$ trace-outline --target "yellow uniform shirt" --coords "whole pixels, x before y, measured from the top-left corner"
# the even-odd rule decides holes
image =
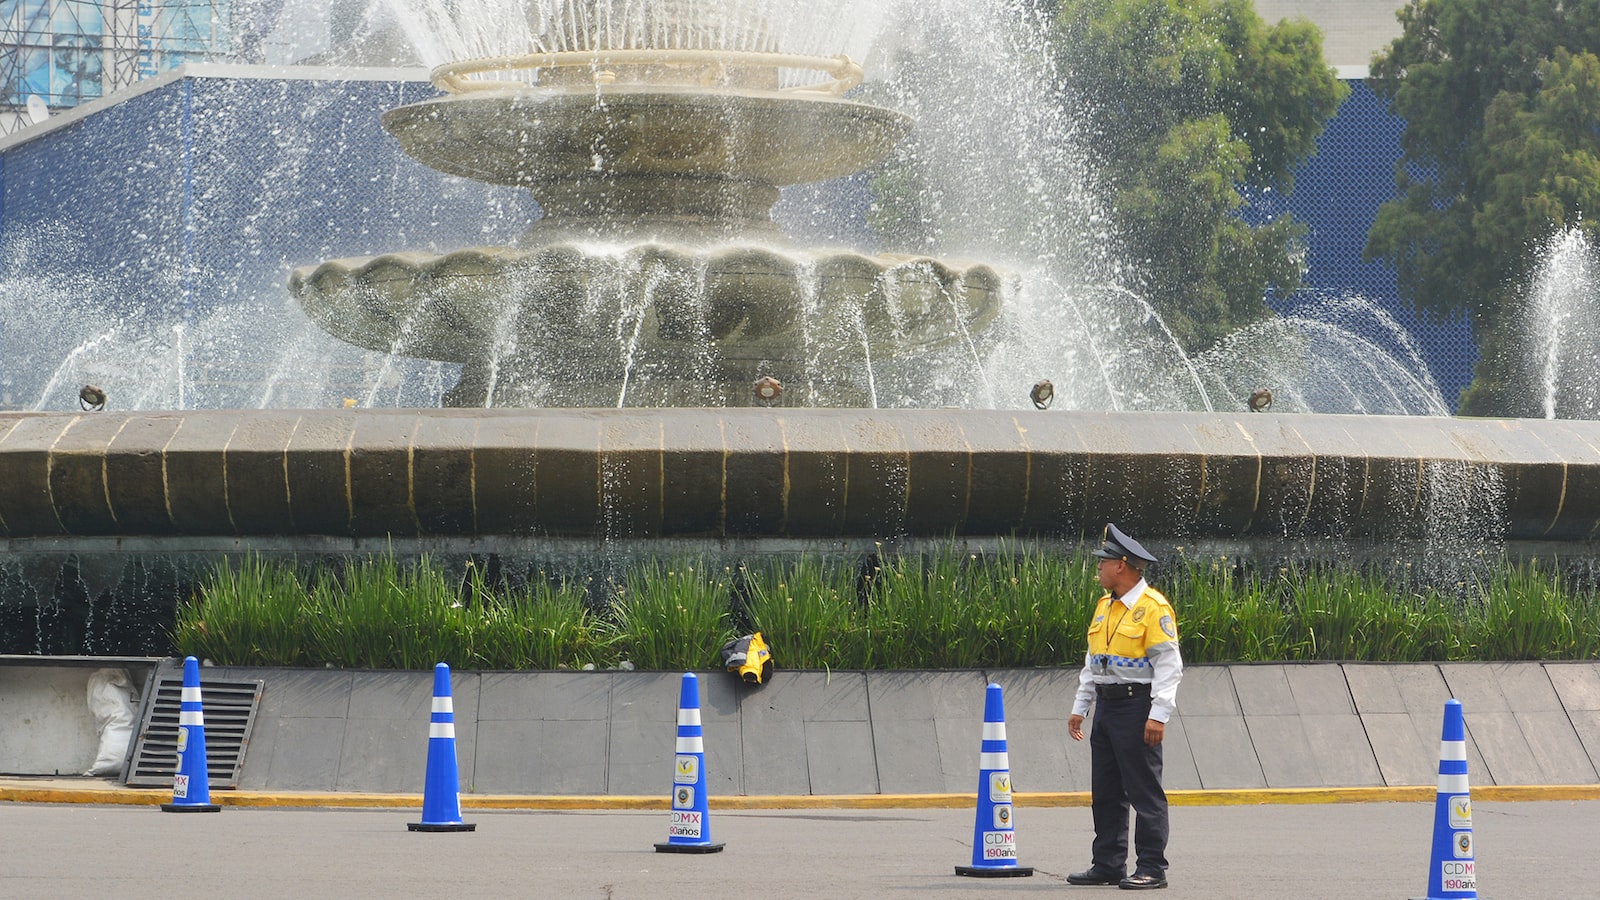
[[[1098,668],[1097,674],[1109,676],[1124,674],[1117,670],[1148,668],[1149,648],[1177,639],[1176,619],[1166,596],[1147,586],[1130,608],[1107,594],[1100,600],[1088,631],[1089,655]],[[1150,676],[1112,677],[1110,682],[1148,681]]]
[[[1176,708],[1176,689],[1183,673],[1175,613],[1166,597],[1141,580],[1120,599],[1106,593],[1099,602],[1088,629],[1088,648],[1072,713],[1085,716],[1096,697],[1095,684],[1139,683],[1151,685],[1151,719],[1166,722]]]

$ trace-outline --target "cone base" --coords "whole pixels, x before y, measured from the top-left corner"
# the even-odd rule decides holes
[[[169,812],[220,812],[221,806],[210,804],[174,804],[161,804],[162,811]]]
[[[408,831],[423,832],[470,832],[475,830],[475,823],[407,823]]]
[[[957,875],[977,877],[1025,877],[1034,875],[1034,867],[1010,866],[984,867],[956,866],[955,871]]]
[[[723,851],[725,845],[721,843],[693,844],[656,843],[654,847],[657,852],[705,854]]]

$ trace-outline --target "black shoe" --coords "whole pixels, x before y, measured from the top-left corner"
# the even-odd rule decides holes
[[[1136,873],[1131,876],[1120,880],[1119,887],[1125,890],[1160,889],[1168,887],[1168,882],[1163,873]]]
[[[1093,866],[1084,872],[1072,873],[1065,878],[1070,885],[1100,885],[1107,886],[1121,883],[1125,879],[1121,873]]]

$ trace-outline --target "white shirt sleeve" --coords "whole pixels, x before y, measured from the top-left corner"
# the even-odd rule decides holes
[[[1087,716],[1096,696],[1096,689],[1092,679],[1088,652],[1086,653],[1084,665],[1080,671],[1079,684],[1072,707],[1071,715]]]
[[[1151,692],[1152,700],[1150,718],[1159,722],[1166,723],[1175,711],[1177,687],[1182,678],[1183,664],[1178,642],[1173,640],[1149,647],[1146,652],[1153,669]],[[1080,685],[1080,697],[1083,692]]]

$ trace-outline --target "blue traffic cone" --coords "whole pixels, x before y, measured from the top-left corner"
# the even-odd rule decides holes
[[[686,672],[682,678],[679,704],[669,831],[669,841],[653,845],[658,852],[696,853],[712,853],[721,851],[725,845],[711,841],[698,682],[696,674]]]
[[[1434,829],[1427,900],[1458,900],[1477,898],[1463,710],[1459,700],[1449,698],[1445,705],[1438,776]]]
[[[1003,692],[1000,685],[992,683],[987,686],[980,760],[980,770],[971,866],[956,866],[957,875],[985,877],[1008,877],[1031,876],[1034,868],[1018,866],[1014,829],[1011,784],[1004,716]]]
[[[177,745],[178,760],[174,775],[172,803],[160,805],[162,810],[170,812],[218,812],[220,807],[211,803],[209,793],[209,777],[198,661],[194,656],[185,657],[180,700]]]
[[[449,832],[475,831],[475,824],[464,823],[461,816],[452,693],[449,666],[443,662],[436,664],[423,805],[422,822],[408,824],[408,831]]]

